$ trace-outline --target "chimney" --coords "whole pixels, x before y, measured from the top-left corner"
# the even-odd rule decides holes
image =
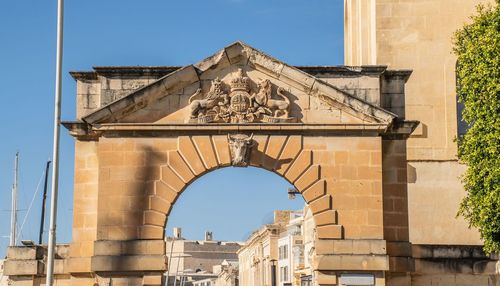
[[[182,237],[182,231],[180,227],[174,227],[173,230],[173,237],[176,239],[181,239]]]
[[[210,231],[206,231],[205,234],[205,241],[212,241],[213,239],[213,233]]]

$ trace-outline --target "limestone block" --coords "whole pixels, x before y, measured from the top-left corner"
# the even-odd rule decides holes
[[[253,139],[254,141],[254,145],[251,153],[250,160],[250,165],[253,166],[258,166],[256,167],[262,166],[262,162],[266,156],[265,152],[266,146],[267,148],[268,140],[269,136],[257,135],[255,135]]]
[[[105,271],[162,271],[166,270],[166,256],[162,255],[132,255],[128,256],[92,256],[92,271],[100,272]]]
[[[360,270],[381,271],[385,271],[389,270],[389,263],[388,256],[384,255],[318,255],[313,258],[312,265],[315,270]]]
[[[323,212],[322,212],[315,215],[314,217],[314,221],[316,225],[317,226],[333,224],[337,224],[337,214],[336,210],[328,210]]]
[[[40,247],[16,246],[12,246],[7,248],[7,259],[20,260],[30,260],[41,259],[43,256],[43,249]]]
[[[170,212],[172,205],[171,203],[163,198],[156,196],[149,196],[149,201],[148,203],[149,209],[157,211],[164,214],[168,214]]]
[[[240,62],[244,62],[246,63],[248,59],[248,55],[245,52],[245,50],[243,46],[238,44],[234,44],[230,46],[225,48],[225,52],[231,64],[235,64]]]
[[[218,166],[216,155],[212,144],[211,137],[209,136],[193,136],[192,139],[201,157],[204,164],[207,169],[212,169]]]
[[[43,273],[43,265],[40,261],[36,260],[21,260],[9,259],[5,261],[3,274],[8,276],[13,275],[35,275]]]
[[[378,255],[387,253],[386,241],[384,240],[380,240],[376,239],[378,240],[353,240],[353,253],[358,254],[373,254]]]
[[[161,169],[161,180],[175,191],[178,193],[182,191],[185,187],[185,183],[180,179],[176,173],[172,171],[172,169],[168,166],[163,166]]]
[[[324,180],[320,180],[315,183],[306,189],[302,192],[302,196],[304,197],[305,201],[310,202],[326,194],[326,181]],[[300,180],[296,182],[296,186]]]
[[[105,240],[95,241],[94,244],[95,251],[94,254],[96,256],[109,256],[132,255],[159,255],[165,253],[165,244],[163,240],[159,239],[155,239],[153,240],[132,240],[128,241],[110,240]]]
[[[411,257],[412,255],[412,248],[411,243],[407,242],[406,242],[387,241],[387,253],[391,256],[407,256]]]
[[[321,271],[315,271],[314,274],[315,279],[317,284],[322,286],[325,285],[337,285],[337,277],[335,274],[335,272]]]
[[[178,192],[177,192],[172,188],[168,185],[161,181],[156,181],[155,184],[155,195],[165,200],[171,204],[175,203],[175,202],[178,197]]]
[[[53,267],[54,274],[58,275],[63,274],[67,274],[67,273],[65,265],[65,260],[61,259],[55,259],[54,262],[54,269]],[[45,269],[41,270],[45,273],[46,273],[47,269]],[[44,268],[46,267],[41,266]]]
[[[92,240],[88,241],[82,241],[78,242],[78,240],[74,240],[70,245],[68,252],[68,256],[64,258],[75,257],[84,257],[93,255],[94,251],[93,244],[94,246],[94,244]]]
[[[413,258],[409,257],[389,257],[389,263],[390,271],[395,272],[411,272],[415,271],[415,267]]]
[[[384,93],[397,94],[404,94],[405,88],[404,90],[405,84],[405,83],[403,79],[398,80],[396,79],[389,79],[391,80],[386,80],[382,81],[382,92]]]
[[[320,255],[331,254],[352,254],[379,255],[386,254],[386,242],[383,240],[375,240],[353,239],[320,239],[315,241],[316,254]]]
[[[153,210],[149,210],[144,212],[144,224],[147,225],[154,225],[163,227],[165,224],[166,216],[169,212],[170,211],[164,212],[160,212]]]
[[[120,255],[122,252],[121,247],[122,249],[121,241],[103,240],[99,240],[101,241],[95,241],[94,244],[94,255],[100,255],[98,256],[105,255]]]
[[[146,286],[150,285],[152,286],[161,285],[162,281],[162,275],[160,274],[156,274],[158,275],[144,275],[142,285]]]
[[[190,182],[194,177],[194,175],[187,164],[181,156],[177,151],[172,151],[168,153],[168,163],[172,170],[186,183]]]
[[[281,71],[280,75],[279,80],[285,83],[287,83],[296,88],[304,92],[309,93],[314,83],[315,79],[308,74],[301,71],[293,67],[287,66],[289,65],[284,65]]]
[[[266,148],[265,155],[263,159],[262,164],[263,167],[268,170],[272,170],[275,168],[276,162],[279,156],[284,144],[287,140],[287,136],[283,136],[279,135],[278,136],[272,135],[274,136],[270,136],[269,141]]]
[[[196,175],[203,173],[206,169],[196,150],[196,149],[192,142],[190,137],[186,136],[182,136],[178,138],[178,149],[185,161],[189,166],[193,173]]]
[[[300,191],[304,190],[313,184],[320,179],[320,166],[318,165],[313,165],[302,174],[294,183],[295,187]]]
[[[217,155],[217,159],[219,163],[219,166],[226,166],[230,165],[231,159],[230,154],[229,147],[226,136],[212,136],[212,138],[215,150]]]
[[[253,49],[249,50],[249,64],[252,64],[255,68],[255,69],[273,77],[278,77],[285,65],[282,63],[258,51]]]
[[[308,150],[303,150],[299,155],[293,162],[289,169],[286,172],[284,176],[291,182],[295,182],[300,175],[311,166],[312,162],[312,151]]]
[[[316,229],[317,234],[318,238],[323,239],[338,239],[343,237],[343,229],[341,225],[326,225],[322,226],[318,226]]]
[[[230,63],[225,50],[221,50],[215,54],[196,64],[195,67],[202,72],[200,75],[200,80],[212,79],[219,75],[220,70],[229,67]]]
[[[164,235],[164,228],[159,226],[147,225],[143,226],[138,227],[138,234],[140,239],[163,239]]]
[[[12,281],[8,281],[11,282],[7,285],[18,286],[34,286],[34,281],[38,282],[42,279],[33,279],[33,277],[29,276],[11,276],[8,278]]]
[[[323,211],[330,210],[331,208],[331,197],[330,195],[326,195],[312,202],[309,202],[309,206],[314,215]]]

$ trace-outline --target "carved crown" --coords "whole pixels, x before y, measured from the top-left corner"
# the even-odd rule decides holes
[[[243,71],[240,67],[240,69],[238,69],[237,76],[233,79],[232,79],[230,83],[231,91],[237,91],[239,90],[244,91],[248,91],[249,86],[248,83],[249,78],[245,76]]]

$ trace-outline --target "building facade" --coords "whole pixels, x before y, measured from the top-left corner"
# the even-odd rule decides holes
[[[240,266],[239,274],[242,280],[241,285],[261,286],[272,285],[272,274],[269,274],[275,265],[275,284],[281,286],[307,286],[312,285],[314,272],[311,263],[314,250],[315,225],[309,207],[305,206],[303,210],[297,211],[281,212],[288,217],[282,217],[282,221],[287,223],[269,225],[265,225],[251,236],[239,252]],[[249,279],[256,270],[260,273],[256,276],[263,277],[263,279]],[[264,230],[268,230],[275,225],[277,234]],[[271,250],[277,250],[277,255],[270,256]],[[260,265],[254,262],[259,261]]]
[[[207,282],[211,279],[215,281],[219,274],[213,271],[214,267],[219,266],[225,261],[229,260],[233,261],[238,259],[237,252],[242,244],[239,242],[224,241],[212,240],[212,232],[205,232],[205,240],[187,240],[183,238],[168,238],[166,241],[166,254],[170,261],[169,266],[167,270],[168,278],[171,284],[176,279],[178,284],[183,281],[183,285],[190,286],[195,284],[198,286],[215,286],[199,284]],[[180,232],[179,228],[175,229]],[[204,280],[200,282],[196,281]]]
[[[453,33],[470,20],[470,16],[476,12],[475,5],[495,2],[484,0],[344,0],[344,8],[345,64],[354,66],[371,65],[386,65],[393,69],[412,69],[412,74],[405,86],[404,112],[402,116],[409,120],[417,120],[421,123],[410,137],[405,151],[407,156],[407,173],[384,172],[384,177],[394,180],[401,176],[407,177],[408,187],[408,203],[400,206],[408,209],[409,241],[413,244],[414,250],[416,272],[429,275],[413,275],[412,285],[430,285],[434,283],[443,283],[447,285],[488,285],[498,272],[494,267],[485,273],[490,275],[464,277],[465,273],[477,273],[467,260],[475,260],[473,255],[451,255],[446,253],[454,253],[464,245],[464,253],[469,253],[473,247],[478,252],[482,244],[477,230],[469,228],[467,223],[460,217],[456,217],[459,204],[465,193],[459,178],[467,168],[457,161],[457,137],[464,132],[457,101],[455,69],[458,61],[452,51]],[[439,265],[439,261],[456,267],[445,267],[445,271],[437,272],[433,268]],[[429,249],[441,254],[437,256],[431,255]],[[392,96],[399,96],[396,91]],[[482,259],[489,259],[484,254]],[[481,263],[479,258],[475,263]]]
[[[277,267],[277,262],[279,258],[278,240],[280,239],[280,233],[284,231],[289,220],[290,211],[274,211],[274,220],[272,224],[268,224],[253,232],[238,252],[239,274],[239,280],[240,286],[272,286],[272,266]]]

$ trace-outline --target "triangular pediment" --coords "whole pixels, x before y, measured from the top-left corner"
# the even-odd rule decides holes
[[[396,115],[352,95],[322,80],[273,58],[241,42],[236,42],[197,64],[183,67],[83,117],[83,121],[90,124],[123,123],[171,124],[250,123],[267,123],[356,124],[391,124]]]

